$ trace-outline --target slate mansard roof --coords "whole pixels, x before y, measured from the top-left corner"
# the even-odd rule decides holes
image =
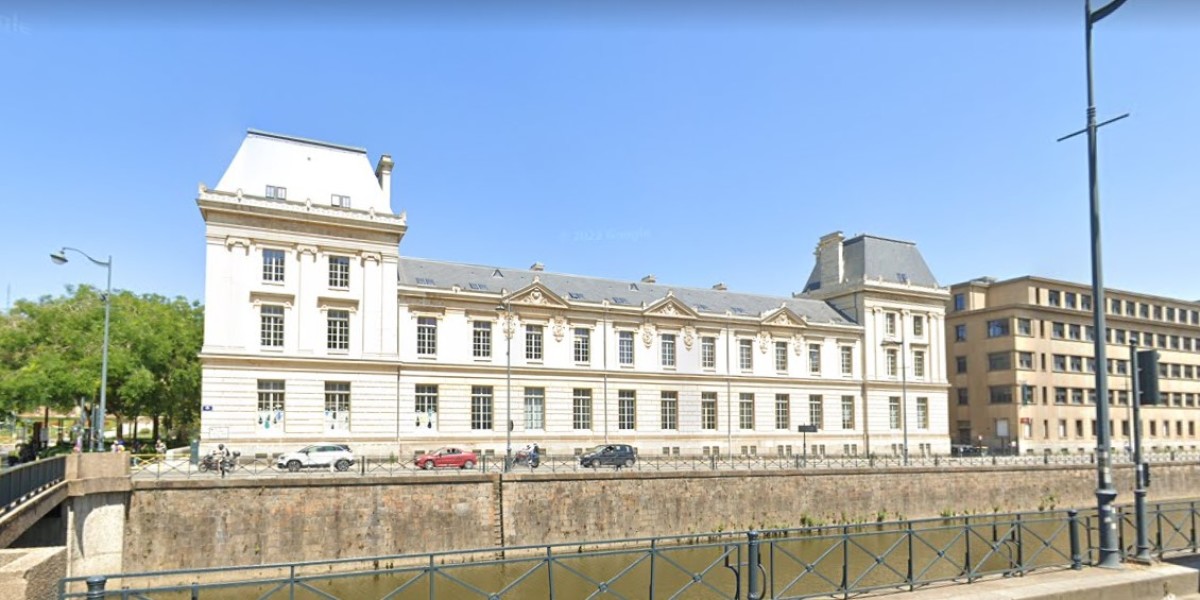
[[[845,240],[842,244],[844,267],[843,283],[852,283],[876,281],[930,288],[940,287],[917,247],[915,243],[878,237],[864,234]],[[806,293],[820,288],[820,262],[818,261],[813,270],[804,289]]]
[[[457,286],[463,290],[501,294],[502,290],[512,293],[529,286],[537,278],[540,283],[564,299],[576,303],[597,305],[606,300],[614,306],[644,307],[664,298],[671,292],[675,298],[702,315],[725,316],[727,312],[735,316],[758,317],[785,306],[797,315],[812,323],[855,325],[853,321],[825,302],[815,299],[748,294],[720,290],[684,287],[638,281],[624,281],[529,270],[467,264],[401,257],[399,264],[399,282],[401,286],[445,290]]]

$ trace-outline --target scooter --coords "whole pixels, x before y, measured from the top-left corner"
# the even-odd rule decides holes
[[[229,455],[222,459],[219,464],[216,458],[210,454],[204,456],[198,466],[198,470],[202,472],[213,471],[224,471],[225,474],[233,471],[237,463],[237,459],[241,452],[235,451]]]
[[[528,466],[532,468],[537,468],[540,464],[540,454],[531,457],[529,453],[523,450],[516,452],[514,459],[514,465]]]

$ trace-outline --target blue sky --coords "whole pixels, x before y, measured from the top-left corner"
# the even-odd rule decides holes
[[[1057,144],[1054,139],[1083,126],[1085,105],[1082,1],[938,2],[664,2],[481,2],[323,4],[207,4],[205,8],[162,8],[166,5],[0,3],[0,115],[0,294],[8,286],[12,300],[61,293],[68,283],[103,284],[103,270],[76,261],[56,268],[46,255],[63,244],[114,259],[114,287],[203,299],[203,224],[194,202],[197,182],[215,185],[249,127],[364,147],[394,156],[393,208],[408,211],[409,232],[399,248],[404,255],[523,268],[538,260],[553,271],[628,279],[656,273],[660,282],[705,287],[722,280],[733,290],[783,295],[803,288],[818,237],[833,230],[915,240],[943,286],[979,276],[1039,275],[1084,282],[1090,278],[1084,137]],[[1196,162],[1200,154],[1200,9],[1178,0],[1131,0],[1095,30],[1097,96],[1100,119],[1131,111],[1134,116],[1102,130],[1100,154],[1106,281],[1110,287],[1200,300],[1196,262],[1200,201]]]

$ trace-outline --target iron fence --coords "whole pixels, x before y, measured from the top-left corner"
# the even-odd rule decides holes
[[[582,472],[624,470],[652,472],[739,470],[918,468],[1094,464],[1094,454],[1084,454],[1060,454],[952,457],[948,456],[910,456],[906,464],[902,456],[800,456],[762,456],[740,455],[674,456],[660,455],[638,456],[632,466],[620,469],[609,466],[582,467],[577,456],[557,455],[542,457],[536,469],[524,464],[513,464],[512,470],[518,472]],[[504,456],[481,455],[473,469],[442,468],[423,470],[414,459],[364,456],[345,472],[334,472],[329,467],[303,470],[309,473],[331,473],[335,476],[390,476],[424,472],[430,475],[452,475],[458,473],[494,473],[504,471]],[[158,455],[131,455],[132,476],[136,479],[219,477],[219,472],[204,469],[202,464],[194,464],[187,458],[175,458]],[[278,477],[295,476],[284,469],[277,468],[275,459],[267,455],[243,456],[235,461],[231,474],[236,477]],[[1176,452],[1147,454],[1147,463],[1200,462],[1200,454]],[[1113,464],[1132,464],[1127,456],[1116,455]]]
[[[909,591],[936,584],[969,583],[994,576],[1019,576],[1042,569],[1080,569],[1097,559],[1095,511],[1047,511],[618,540],[590,543],[514,547],[294,563],[67,578],[60,581],[59,598],[132,598],[144,600],[255,598],[262,600],[281,598],[478,599],[499,600],[522,598],[677,598],[762,599],[847,598],[874,591]],[[1197,550],[1197,502],[1155,503],[1150,521],[1156,553]],[[1133,550],[1123,543],[1123,553],[1130,557]]]
[[[66,456],[56,456],[12,467],[0,472],[0,515],[6,514],[50,487],[64,480]]]

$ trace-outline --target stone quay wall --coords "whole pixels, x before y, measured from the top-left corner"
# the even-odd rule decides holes
[[[606,471],[579,473],[452,474],[349,478],[296,476],[256,480],[138,480],[130,495],[125,534],[124,572],[290,562],[559,543],[594,542],[614,539],[883,520],[1095,506],[1096,468],[1086,464],[911,469],[689,472]],[[1200,497],[1200,463],[1155,464],[1148,502]],[[1119,503],[1132,503],[1132,470],[1127,466],[1113,469]]]

